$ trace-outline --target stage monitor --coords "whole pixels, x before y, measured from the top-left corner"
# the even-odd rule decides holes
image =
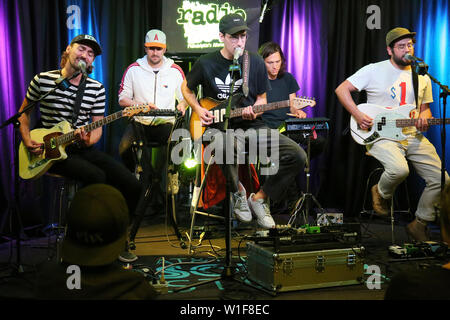
[[[223,43],[219,39],[219,22],[222,16],[231,13],[237,13],[242,15],[246,20],[249,28],[246,48],[250,51],[257,52],[259,41],[259,18],[261,11],[261,0],[231,0],[227,1],[201,0],[171,0],[169,1],[163,1],[163,8],[162,31],[164,31],[167,37],[167,51],[171,53],[190,53],[195,54],[215,51],[223,47]]]

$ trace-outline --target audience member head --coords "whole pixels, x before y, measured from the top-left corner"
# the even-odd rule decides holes
[[[447,183],[442,194],[441,199],[440,224],[441,222],[441,233],[442,241],[443,241],[450,245],[450,183]]]
[[[62,259],[64,263],[75,264],[81,266],[101,266],[110,264],[115,261],[124,248],[126,241],[129,218],[128,208],[125,200],[123,196],[118,190],[111,186],[103,184],[93,184],[79,190],[74,197],[67,215],[67,232],[62,244]]]

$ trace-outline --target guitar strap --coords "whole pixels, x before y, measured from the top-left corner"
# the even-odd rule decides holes
[[[75,127],[79,113],[83,96],[85,90],[86,84],[86,77],[83,76],[81,79],[80,84],[79,84],[77,93],[74,106],[72,118],[72,127]]]
[[[418,75],[415,71],[415,69],[416,68],[412,67],[412,77],[413,87],[416,104],[416,108],[419,113],[420,109],[419,111],[418,91]]]
[[[242,89],[245,97],[247,97],[249,93],[248,81],[249,79],[249,71],[250,67],[249,60],[249,55],[247,50],[244,51],[243,60],[243,84]]]

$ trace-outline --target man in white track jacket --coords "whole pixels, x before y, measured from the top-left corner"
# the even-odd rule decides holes
[[[123,107],[135,105],[150,104],[154,105],[158,109],[166,109],[175,110],[175,108],[184,113],[186,106],[181,90],[181,84],[185,77],[183,70],[171,59],[164,56],[166,49],[166,36],[162,31],[154,29],[148,32],[146,36],[144,46],[146,54],[144,57],[138,59],[125,70],[121,83],[119,91],[119,104]],[[174,117],[160,117],[138,116],[135,120],[134,124],[130,125],[123,136],[119,146],[119,153],[127,167],[134,171],[136,164],[136,159],[131,147],[134,141],[151,142],[155,142],[160,145],[166,146],[172,130],[174,121]],[[176,100],[179,102],[176,106]]]

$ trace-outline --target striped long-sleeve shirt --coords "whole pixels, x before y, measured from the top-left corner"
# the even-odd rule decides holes
[[[62,121],[65,120],[71,123],[78,86],[72,84],[65,90],[57,89],[40,102],[40,107],[41,121],[44,128],[50,128]],[[92,116],[103,116],[105,111],[105,103],[106,99],[104,86],[99,82],[91,78],[87,78],[86,86],[82,100],[79,113],[75,127],[80,127],[89,123]],[[30,101],[35,101],[56,87],[55,81],[61,76],[60,70],[53,70],[51,71],[43,72],[36,75],[30,83],[27,92],[26,98]]]

